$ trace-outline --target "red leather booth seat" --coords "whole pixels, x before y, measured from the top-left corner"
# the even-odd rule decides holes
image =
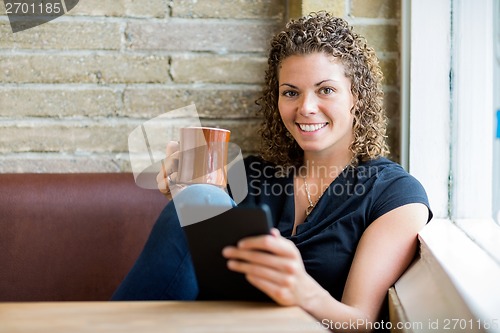
[[[156,219],[167,201],[159,191],[142,189],[136,186],[131,173],[96,173],[92,174],[0,174],[0,301],[75,301],[108,300],[139,254]]]

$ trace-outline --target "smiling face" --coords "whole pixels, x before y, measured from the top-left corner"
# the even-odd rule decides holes
[[[326,158],[336,156],[341,159],[351,154],[349,147],[354,140],[353,127],[353,116],[351,112],[355,100],[351,90],[351,80],[345,76],[344,66],[332,56],[320,52],[311,54],[290,56],[282,61],[279,71],[279,90],[278,107],[283,123],[303,150],[306,158],[317,157]]]

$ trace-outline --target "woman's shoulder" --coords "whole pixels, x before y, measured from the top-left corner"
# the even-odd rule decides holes
[[[381,207],[383,211],[405,204],[412,203],[422,203],[429,207],[429,204],[426,192],[419,180],[405,170],[401,165],[386,158],[381,157],[373,160],[362,163],[358,166],[358,177],[361,178],[371,179],[375,205]],[[432,214],[429,208],[429,216],[432,217]]]
[[[411,175],[399,164],[387,158],[383,157],[380,157],[375,159],[360,163],[357,168],[358,177],[363,178],[370,178],[375,177],[379,181],[386,181],[399,179],[403,178],[413,180],[419,182]]]
[[[382,198],[387,196],[402,197],[417,197],[426,202],[428,201],[426,192],[419,180],[409,173],[399,164],[384,157],[379,158],[362,163],[358,167],[358,179],[367,181],[367,182],[372,184],[374,192]]]

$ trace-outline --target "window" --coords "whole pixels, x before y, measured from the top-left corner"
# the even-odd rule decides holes
[[[476,1],[472,0],[411,1],[410,48],[409,55],[409,73],[402,85],[409,97],[409,109],[402,112],[409,113],[408,170],[424,184],[436,219],[450,220],[468,233],[471,238],[479,240],[482,233],[490,235],[498,229],[488,224],[493,221],[494,199],[498,192],[493,182],[498,180],[498,168],[494,169],[493,150],[499,145],[495,135],[495,122],[493,66],[495,60],[493,42],[493,0]],[[500,250],[497,239],[500,239],[500,230],[498,230],[499,238],[493,239],[489,236],[480,246],[491,248],[490,253],[500,264]],[[484,232],[478,225],[484,225],[488,232]]]
[[[500,293],[498,286],[500,273],[500,226],[493,221],[493,212],[498,206],[498,141],[495,137],[495,115],[494,97],[498,101],[499,96],[493,95],[495,82],[493,73],[495,60],[493,7],[496,0],[402,0],[403,36],[409,36],[410,44],[406,51],[402,47],[403,61],[407,61],[408,73],[403,72],[402,95],[406,96],[408,108],[402,111],[408,116],[408,169],[426,188],[436,218],[421,233],[423,251],[429,265],[438,267],[449,277],[436,282],[444,294],[452,290],[460,294],[467,308],[476,318],[493,319],[500,307]]]
[[[495,28],[494,33],[494,51],[495,55],[494,60],[494,111],[494,122],[495,126],[494,131],[494,139],[493,148],[494,148],[493,157],[493,215],[496,219],[496,223],[500,224],[500,92],[500,17],[500,1],[494,1],[495,7],[493,20]]]

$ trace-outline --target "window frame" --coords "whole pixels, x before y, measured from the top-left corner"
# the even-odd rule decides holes
[[[427,191],[434,218],[419,235],[421,246],[421,258],[431,269],[444,271],[448,278],[436,282],[442,292],[456,293],[462,298],[467,309],[477,318],[492,321],[500,305],[500,293],[495,282],[500,280],[500,228],[492,219],[493,167],[493,67],[493,0],[402,0],[402,37],[410,39],[409,45],[402,44],[402,68],[408,68],[408,72],[402,71],[402,105],[408,107],[402,110],[403,119],[407,119],[408,127],[405,133],[403,149],[407,149],[407,163],[409,172],[422,182]],[[434,305],[430,299],[427,309],[429,313]],[[404,296],[404,288],[400,288]]]

